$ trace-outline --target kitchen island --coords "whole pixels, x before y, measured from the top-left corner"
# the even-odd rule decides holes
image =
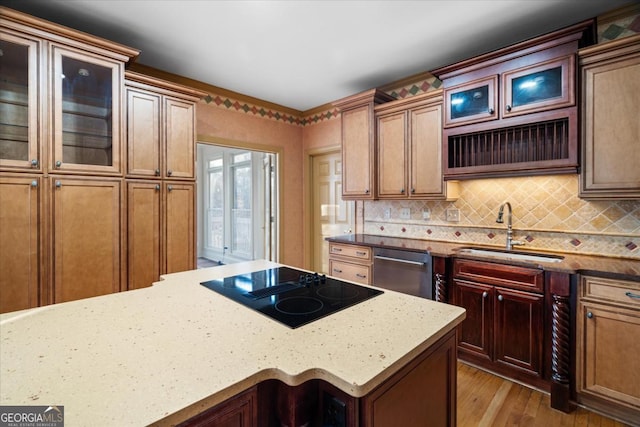
[[[64,405],[66,425],[173,425],[184,421],[261,384],[269,384],[270,390],[294,390],[278,394],[278,401],[258,402],[253,417],[259,423],[264,414],[288,412],[268,407],[288,399],[289,407],[296,404],[296,396],[323,401],[322,390],[331,392],[330,396],[352,401],[350,420],[357,425],[375,425],[376,403],[393,384],[415,387],[409,380],[414,371],[429,375],[429,356],[435,347],[449,351],[444,361],[448,371],[440,374],[450,379],[442,396],[432,398],[433,402],[449,401],[449,422],[455,423],[455,328],[466,315],[462,308],[388,291],[373,298],[296,329],[289,328],[201,286],[200,282],[280,266],[266,261],[254,261],[168,275],[152,287],[0,315],[0,405]],[[309,390],[311,382],[320,386],[304,396],[300,390]]]

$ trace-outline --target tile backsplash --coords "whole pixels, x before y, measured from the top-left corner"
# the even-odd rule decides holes
[[[526,245],[519,249],[533,249],[601,255],[640,259],[640,200],[624,201],[586,201],[578,197],[578,175],[553,175],[549,176],[472,180],[460,182],[460,197],[454,201],[373,201],[364,203],[363,220],[363,232],[370,234],[485,245],[504,246],[506,239],[506,211],[504,225],[495,222],[500,205],[508,200],[513,208],[514,239],[524,241]],[[454,214],[457,208],[459,220],[455,222],[447,221],[447,211]],[[409,218],[401,217],[409,209]]]

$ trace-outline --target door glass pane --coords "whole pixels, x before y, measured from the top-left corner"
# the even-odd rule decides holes
[[[251,257],[252,227],[252,214],[251,210],[252,190],[252,175],[250,163],[233,167],[233,197],[232,222],[232,251],[237,255]]]
[[[562,66],[522,76],[512,80],[512,106],[516,107],[563,96],[562,95]]]
[[[224,183],[222,166],[209,171],[208,213],[207,234],[207,248],[223,249],[224,245]]]
[[[0,40],[0,59],[1,63],[0,72],[0,159],[21,160],[28,161],[29,109],[28,103],[29,95],[29,79],[28,46],[9,42],[4,40]]]
[[[480,87],[450,94],[450,108],[451,120],[487,112],[489,108],[489,86],[485,85]]]
[[[62,56],[62,121],[63,143],[63,162],[68,163],[112,166],[112,69],[95,64]]]

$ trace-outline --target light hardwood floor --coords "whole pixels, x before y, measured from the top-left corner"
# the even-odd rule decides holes
[[[554,427],[558,426],[603,427],[622,427],[626,425],[580,407],[571,413],[567,414],[551,408],[549,395],[485,372],[458,361],[458,376],[457,425],[461,427],[476,426],[480,427],[517,426],[531,426]]]

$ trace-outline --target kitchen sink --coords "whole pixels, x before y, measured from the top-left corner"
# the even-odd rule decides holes
[[[524,252],[510,251],[497,249],[477,248],[463,247],[458,250],[458,254],[464,254],[478,256],[488,257],[507,260],[514,260],[551,263],[561,262],[564,258],[563,256],[555,255]]]

